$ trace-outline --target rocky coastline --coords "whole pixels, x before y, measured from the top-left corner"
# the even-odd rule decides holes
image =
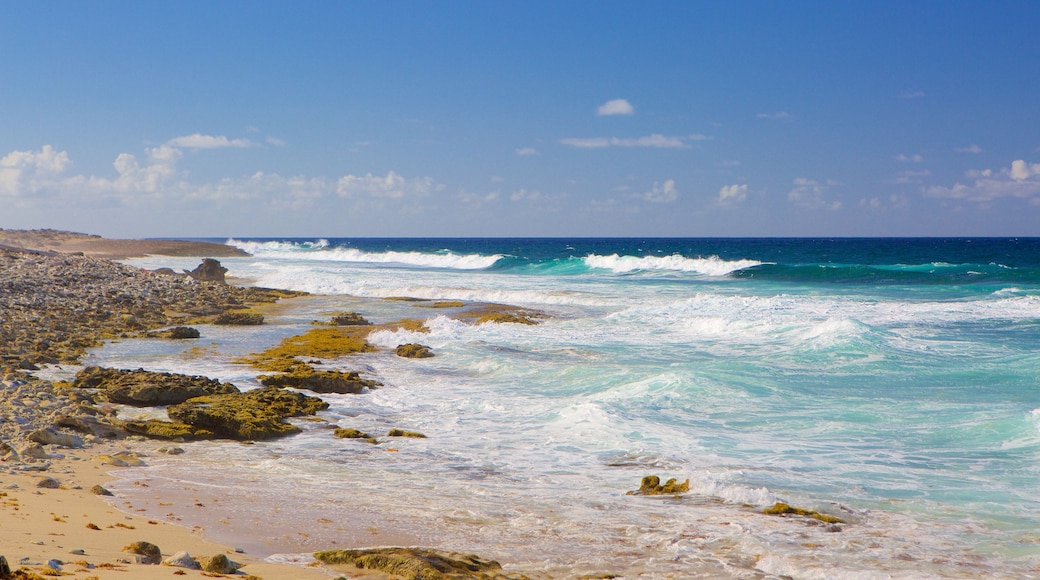
[[[374,327],[356,313],[341,314],[302,337],[294,337],[247,362],[258,369],[283,373],[261,378],[272,385],[242,394],[234,386],[203,377],[89,367],[81,370],[74,381],[45,381],[32,373],[42,368],[77,364],[88,349],[115,338],[144,337],[172,340],[199,336],[190,324],[262,324],[262,314],[253,309],[297,293],[229,285],[222,279],[225,271],[214,259],[205,259],[193,272],[144,271],[76,250],[69,254],[53,248],[105,246],[103,238],[61,232],[0,230],[0,479],[44,478],[48,489],[85,489],[74,463],[93,451],[94,468],[138,466],[150,452],[176,454],[180,448],[145,446],[147,441],[185,441],[204,438],[256,440],[287,435],[299,430],[284,421],[285,417],[314,414],[328,404],[283,386],[319,392],[351,392],[379,386],[352,373],[319,371],[294,359],[295,349],[305,348],[307,356],[368,351],[365,337]],[[385,570],[372,577],[522,578],[504,573],[496,562],[483,562],[478,567],[458,555],[418,549],[389,555],[375,551],[359,560],[324,559],[325,566],[357,572],[378,560],[409,574]],[[80,567],[73,574],[65,559],[24,556],[15,571],[0,567],[0,579],[45,577],[53,573],[103,579],[108,571],[125,572],[127,566],[148,566],[160,551],[152,542],[138,539],[124,547],[115,561],[72,560]],[[119,421],[112,405],[167,406],[171,421]],[[227,557],[196,558],[177,552],[162,563],[206,575],[234,573],[242,563],[209,570],[207,562]],[[534,323],[529,313],[482,307],[468,316],[498,322]],[[424,345],[401,345],[398,356],[426,357],[434,354]],[[32,498],[22,496],[22,503],[7,499],[2,505],[20,511]],[[391,431],[387,437],[423,437],[419,433]],[[447,561],[455,561],[439,576],[429,576]],[[405,320],[393,325],[420,327],[419,321]],[[65,517],[52,513],[52,522],[66,523]],[[136,578],[152,574],[135,569]],[[69,473],[64,482],[52,477]],[[80,548],[70,553],[90,556]],[[15,482],[5,489],[23,489]],[[115,243],[125,251],[126,240]],[[91,521],[86,530],[99,530]],[[253,561],[254,571],[265,564]],[[292,577],[311,577],[301,572]]]

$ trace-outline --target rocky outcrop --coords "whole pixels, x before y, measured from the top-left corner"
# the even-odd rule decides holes
[[[159,564],[162,560],[162,556],[159,547],[154,544],[144,541],[137,541],[123,548],[122,551],[137,555],[141,564]]]
[[[344,312],[333,315],[329,323],[332,326],[345,326],[366,325],[370,325],[372,324],[359,313],[355,312]]]
[[[360,569],[374,570],[389,574],[392,578],[404,580],[458,580],[469,579],[492,580],[515,580],[524,577],[515,575],[506,574],[499,563],[495,561],[482,559],[477,556],[422,548],[406,547],[390,547],[356,550],[333,550],[314,553],[315,558],[328,565],[350,565]]]
[[[181,423],[195,428],[212,432],[214,437],[241,440],[259,440],[273,438],[299,432],[299,428],[283,421],[287,418],[314,414],[328,408],[328,404],[318,398],[273,387],[266,387],[242,393],[215,395],[195,398],[167,409],[168,415],[173,422]]]
[[[409,358],[429,358],[435,356],[430,348],[431,347],[416,343],[410,343],[397,346],[395,350],[395,354],[400,357]]]
[[[316,393],[357,394],[382,385],[378,381],[367,379],[362,379],[357,372],[329,371],[310,371],[305,368],[288,373],[279,375],[266,375],[258,377],[258,381],[265,386],[284,387],[309,390]]]
[[[632,492],[628,492],[628,495],[674,495],[689,492],[689,481],[688,479],[682,483],[678,483],[676,478],[669,479],[662,485],[658,476],[654,475],[649,475],[642,478],[639,490]]]
[[[205,258],[200,265],[193,270],[186,273],[193,278],[200,281],[209,281],[221,283],[226,283],[225,279],[225,275],[228,269],[222,266],[219,261],[209,258]]]
[[[265,322],[262,314],[250,312],[225,312],[215,319],[214,324],[220,325],[251,326],[261,325]]]
[[[234,385],[206,377],[138,370],[115,369],[91,366],[84,368],[76,376],[73,386],[82,389],[99,389],[95,399],[114,403],[138,406],[161,406],[178,404],[195,397],[220,394],[237,393],[238,389]]]

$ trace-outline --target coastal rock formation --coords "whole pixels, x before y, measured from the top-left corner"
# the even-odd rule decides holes
[[[842,519],[835,516],[828,515],[814,510],[794,507],[782,502],[776,502],[773,506],[764,510],[763,513],[770,515],[778,515],[782,516],[789,515],[795,515],[814,519],[825,523],[834,524],[846,523]]]
[[[427,438],[424,434],[418,432],[410,431],[395,428],[388,431],[387,436],[390,437],[419,438]]]
[[[427,358],[435,356],[429,346],[416,343],[408,343],[396,347],[395,354],[398,356],[406,358]]]
[[[355,312],[343,312],[332,316],[329,324],[332,326],[353,326],[358,325],[365,326],[372,324],[359,313]]]
[[[394,579],[409,580],[458,580],[469,579],[492,580],[517,580],[524,577],[506,574],[498,562],[491,560],[483,560],[477,556],[422,548],[406,547],[390,547],[355,550],[333,550],[314,553],[315,558],[328,565],[349,565],[360,569],[375,570],[391,575]]]
[[[215,395],[195,398],[168,408],[167,413],[172,421],[213,432],[215,437],[242,440],[255,440],[268,439],[299,432],[299,428],[283,421],[289,417],[311,415],[328,408],[328,404],[318,398],[273,387],[265,387],[242,393]]]
[[[626,495],[674,495],[689,492],[689,479],[680,484],[675,478],[671,478],[662,485],[658,476],[654,475],[649,475],[642,478],[639,490],[635,491],[631,491]]]
[[[76,376],[73,387],[85,389],[99,389],[96,398],[114,403],[138,406],[161,406],[178,404],[194,397],[220,394],[237,393],[238,389],[234,385],[205,377],[147,371],[141,369],[135,370],[112,369],[93,366],[84,368]]]
[[[305,369],[300,369],[289,373],[278,375],[266,375],[256,378],[262,385],[274,387],[304,389],[317,393],[358,394],[381,385],[378,381],[362,379],[357,372],[329,371],[313,371]]]
[[[262,314],[249,312],[225,312],[218,316],[213,324],[222,325],[252,326],[264,324],[264,318]]]
[[[356,439],[362,439],[370,443],[376,444],[377,440],[369,434],[353,428],[335,428],[334,435],[339,438]]]
[[[219,261],[211,258],[205,258],[200,265],[191,271],[186,273],[194,279],[202,281],[211,281],[221,283],[225,283],[225,275],[228,269],[222,266]]]

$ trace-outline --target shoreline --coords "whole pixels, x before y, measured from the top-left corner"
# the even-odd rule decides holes
[[[52,383],[28,374],[41,366],[76,363],[86,349],[114,337],[112,333],[148,331],[170,322],[161,303],[132,304],[129,313],[116,317],[103,313],[113,323],[100,330],[92,318],[71,316],[69,312],[106,308],[119,312],[112,300],[114,288],[133,291],[135,283],[145,284],[150,292],[169,288],[173,282],[145,275],[109,260],[127,256],[151,254],[206,257],[222,254],[212,251],[216,245],[196,242],[115,240],[65,232],[0,230],[0,273],[6,281],[0,284],[0,351],[0,513],[0,552],[14,573],[45,574],[58,565],[64,577],[102,580],[131,577],[147,580],[183,572],[194,578],[210,573],[178,567],[137,563],[138,557],[122,550],[129,544],[142,540],[159,546],[164,559],[184,550],[197,559],[223,554],[240,565],[249,577],[318,579],[338,576],[326,566],[268,562],[208,537],[202,528],[191,528],[138,513],[117,497],[107,501],[90,490],[126,478],[112,472],[129,468],[98,461],[121,451],[146,461],[155,442],[140,437],[111,438],[55,426],[54,422],[80,404]],[[223,294],[226,305],[238,301],[235,290],[196,284],[197,288],[170,290],[175,294],[207,289],[196,298],[202,303]],[[42,430],[67,436],[68,440],[41,444],[33,439]],[[56,287],[55,293],[40,291]]]

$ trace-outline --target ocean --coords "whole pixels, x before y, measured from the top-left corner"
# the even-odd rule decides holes
[[[376,331],[369,339],[381,352],[324,361],[324,368],[354,369],[384,385],[361,395],[323,395],[332,406],[295,437],[252,444],[204,442],[182,444],[184,456],[155,456],[112,487],[132,509],[206,530],[206,534],[274,560],[307,561],[295,555],[328,548],[410,544],[479,554],[517,570],[559,579],[601,573],[627,578],[978,578],[1027,578],[1040,571],[1040,239],[313,239],[227,239],[253,256],[221,259],[230,276],[260,286],[307,291],[315,296],[284,301],[259,328],[202,326],[198,341],[123,340],[92,351],[87,364],[202,374],[254,389],[258,372],[232,361],[239,355],[262,350],[340,311],[357,311],[376,324],[411,317],[425,320],[430,333]],[[426,304],[391,297],[503,303],[545,312],[542,324],[465,324]],[[690,492],[679,496],[630,495],[645,474],[690,481]],[[763,514],[776,501],[837,516],[844,524]],[[199,259],[153,257],[126,261],[141,268],[194,268]],[[351,427],[379,436],[380,445],[332,437],[330,426]],[[392,348],[413,341],[432,347],[433,359],[402,359]],[[381,438],[390,427],[421,431],[427,439]]]

